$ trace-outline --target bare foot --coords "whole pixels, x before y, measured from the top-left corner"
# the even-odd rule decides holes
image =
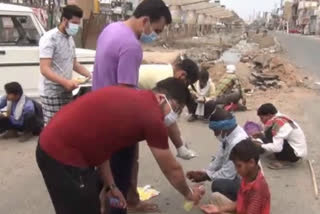
[[[128,209],[128,213],[159,213],[160,211],[160,210],[157,204],[149,203],[140,201],[140,203],[134,206],[135,205],[132,205],[128,204],[127,211]]]

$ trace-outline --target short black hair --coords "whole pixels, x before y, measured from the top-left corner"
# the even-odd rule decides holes
[[[177,101],[180,105],[185,105],[190,98],[190,93],[188,89],[183,81],[172,77],[165,79],[157,83],[156,88],[155,86],[154,91],[161,92],[159,93],[164,93],[167,97],[169,99],[173,99]]]
[[[73,18],[74,16],[80,18],[84,17],[83,16],[83,10],[79,7],[76,5],[69,5],[65,6],[62,10],[62,14],[61,20],[62,22],[62,18],[65,18],[69,20]]]
[[[278,111],[274,105],[270,103],[266,103],[266,104],[261,105],[258,110],[257,113],[258,116],[262,116],[269,115],[269,114],[274,115],[278,113]]]
[[[199,74],[199,80],[204,81],[208,81],[209,79],[209,71],[208,73],[207,69],[202,69],[200,73]]]
[[[260,150],[258,146],[256,146],[249,138],[247,139],[242,141],[235,145],[230,154],[229,159],[232,161],[239,161],[248,162],[252,159],[254,159],[257,164],[259,160]]]
[[[172,22],[172,17],[169,9],[166,5],[162,0],[143,0],[137,7],[133,14],[133,15],[135,18],[139,18],[145,16],[149,17],[151,22],[155,22],[159,20],[160,20],[161,17],[164,17],[166,21],[167,24],[171,24]]]
[[[23,94],[23,90],[21,85],[17,82],[11,82],[6,84],[5,84],[4,88],[7,94],[21,95]]]
[[[213,110],[209,119],[211,121],[219,121],[231,119],[234,117],[231,113],[219,107],[214,106],[216,107]]]
[[[177,68],[183,70],[187,73],[187,79],[188,79],[190,84],[194,84],[199,78],[199,68],[197,64],[193,61],[192,60],[187,58],[180,61],[174,66]]]

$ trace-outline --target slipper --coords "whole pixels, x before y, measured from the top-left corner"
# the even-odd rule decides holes
[[[284,162],[274,161],[268,164],[268,168],[275,170],[279,170],[284,169],[292,168],[292,164],[290,163]]]
[[[140,201],[139,205],[133,206],[128,205],[127,210],[128,213],[160,213],[160,210],[157,204],[149,203],[144,202]]]

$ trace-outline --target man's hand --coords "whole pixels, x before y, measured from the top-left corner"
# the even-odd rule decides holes
[[[6,118],[6,115],[2,113],[0,113],[0,118]]]
[[[265,135],[261,132],[258,132],[252,135],[252,137],[256,139],[259,138],[263,138],[264,136]]]
[[[127,205],[126,201],[123,195],[119,190],[118,188],[113,189],[108,192],[106,192],[106,187],[104,187],[100,193],[99,197],[100,201],[100,208],[101,214],[107,214],[107,210],[106,206],[109,201],[110,198],[115,198],[119,200],[119,204],[118,204],[117,208],[121,208],[124,209],[128,206]]]
[[[193,182],[196,182],[197,183],[209,180],[209,178],[206,172],[204,171],[191,171],[187,172],[187,178]]]
[[[186,200],[194,202],[195,205],[198,205],[199,202],[205,194],[205,190],[204,190],[203,186],[196,185],[198,186],[194,186],[186,198]]]
[[[205,97],[199,97],[197,100],[198,103],[205,103],[206,101]]]
[[[206,214],[219,214],[220,212],[218,207],[214,205],[204,205],[200,206],[200,209]]]
[[[244,98],[242,99],[242,103],[245,107],[247,103],[246,98]]]
[[[70,92],[77,88],[78,88],[78,82],[75,80],[66,80],[65,84],[62,86],[69,92]]]
[[[113,190],[109,191],[108,196],[111,198],[115,198],[119,200],[119,204],[118,204],[117,208],[125,209],[127,207],[127,203],[125,198],[118,188],[114,188],[116,189],[111,189]]]
[[[107,207],[108,199],[106,189],[106,187],[104,187],[101,191],[99,196],[100,202],[100,210],[101,214],[107,214]]]

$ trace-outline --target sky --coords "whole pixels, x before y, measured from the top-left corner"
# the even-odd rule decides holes
[[[221,0],[221,5],[226,5],[227,9],[231,9],[235,11],[239,16],[245,20],[248,20],[250,16],[254,15],[254,10],[256,14],[260,11],[265,12],[263,11],[268,11],[268,12],[272,11],[275,7],[276,3],[279,7],[280,1],[281,0]]]

